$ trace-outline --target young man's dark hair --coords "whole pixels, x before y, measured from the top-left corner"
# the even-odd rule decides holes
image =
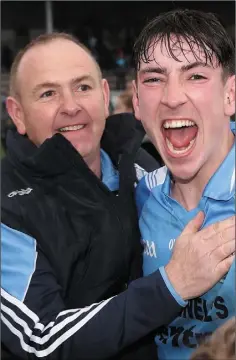
[[[175,34],[175,40],[184,55],[183,42],[185,40],[194,54],[196,61],[200,60],[200,52],[204,52],[206,63],[213,64],[213,57],[215,56],[219,65],[221,65],[224,71],[225,76],[234,74],[235,66],[235,50],[234,45],[229,35],[217,17],[212,13],[206,13],[202,11],[183,9],[178,9],[161,14],[148,23],[143,29],[136,41],[134,47],[134,64],[137,71],[140,65],[141,60],[147,63],[152,59],[155,46],[160,40],[162,46],[166,47],[170,56],[177,61],[179,61],[173,52],[173,40],[170,35]],[[192,46],[197,44],[197,50]],[[153,47],[152,51],[150,53],[150,47]]]
[[[236,318],[232,317],[216,330],[212,335],[212,336],[205,340],[197,350],[193,354],[191,357],[191,360],[221,360],[225,359],[230,360],[234,360],[236,357]]]

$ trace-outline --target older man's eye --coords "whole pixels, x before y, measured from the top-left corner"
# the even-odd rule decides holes
[[[82,91],[83,92],[87,91],[91,89],[91,86],[90,86],[86,84],[83,84],[78,87],[78,91]]]
[[[42,94],[41,94],[40,98],[45,98],[53,96],[54,92],[55,91],[49,90],[47,91]]]

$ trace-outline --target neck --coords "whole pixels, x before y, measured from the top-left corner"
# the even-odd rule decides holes
[[[194,184],[194,181],[190,181],[186,183],[182,183],[177,180],[179,179],[175,179],[172,184],[171,193],[171,197],[178,201],[185,209],[189,211],[197,207],[202,195],[204,187],[199,185],[198,183]]]
[[[233,145],[234,141],[234,136],[231,132],[228,139],[227,137],[227,142],[221,147],[221,151],[215,153],[212,158],[208,160],[208,162],[204,164],[197,174],[192,178],[186,181],[176,178],[174,178],[171,188],[171,197],[178,201],[185,209],[189,211],[197,207],[202,196],[204,190],[207,184],[224,160],[230,151]]]
[[[89,157],[84,157],[84,161],[85,161],[87,165],[94,174],[99,178],[101,178],[101,163],[100,148],[95,152],[97,153],[87,156]]]

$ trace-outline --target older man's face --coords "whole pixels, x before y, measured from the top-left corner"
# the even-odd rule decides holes
[[[48,138],[52,137],[56,133],[60,133],[71,142],[71,143],[80,153],[84,157],[90,156],[99,151],[99,145],[105,124],[105,120],[108,115],[109,94],[109,90],[107,82],[101,79],[98,69],[94,61],[87,52],[71,41],[61,39],[57,39],[42,45],[38,45],[28,51],[24,56],[20,64],[17,78],[18,90],[20,95],[19,100],[19,111],[18,116],[21,119],[15,125],[19,124],[18,131],[22,134],[26,133],[33,143],[39,146]]]

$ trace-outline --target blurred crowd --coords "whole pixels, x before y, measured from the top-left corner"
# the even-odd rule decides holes
[[[85,27],[82,33],[79,34],[78,37],[91,51],[98,62],[102,69],[108,70],[121,69],[128,69],[132,67],[132,47],[134,42],[135,36],[134,30],[131,28],[124,28],[118,32],[111,29],[104,28],[100,33],[95,31],[89,27]]]

